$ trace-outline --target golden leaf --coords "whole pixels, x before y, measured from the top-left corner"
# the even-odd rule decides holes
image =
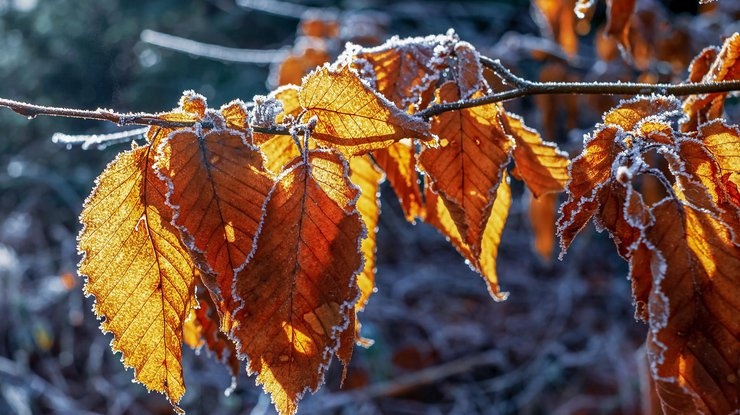
[[[367,155],[361,157],[355,157],[350,160],[350,181],[360,188],[360,196],[357,202],[357,209],[365,225],[366,233],[361,245],[364,262],[363,270],[357,276],[357,283],[361,294],[356,306],[357,311],[363,310],[375,288],[376,235],[380,211],[379,192],[380,183],[385,179],[383,173],[377,170]]]
[[[740,296],[737,291],[740,284],[740,247],[732,243],[727,228],[711,214],[671,199],[667,199],[654,207],[655,224],[646,230],[646,243],[650,248],[650,267],[634,266],[634,270],[650,270],[652,274],[632,276],[652,280],[652,289],[649,297],[650,329],[648,340],[648,355],[659,396],[665,413],[730,413],[740,406],[740,389],[738,385],[740,346],[740,322],[737,318],[737,312],[740,308]]]
[[[537,22],[543,32],[550,37],[561,46],[568,56],[575,56],[578,50],[578,40],[575,31],[575,15],[574,10],[575,4],[575,0],[535,0],[533,3],[540,15],[538,17]]]
[[[605,31],[607,35],[612,37],[620,43],[625,50],[630,51],[631,49],[629,38],[630,21],[635,7],[636,0],[607,0],[607,6],[608,10],[607,14],[608,18]]]
[[[315,150],[286,168],[271,191],[265,206],[262,224],[254,257],[236,275],[235,294],[243,303],[235,315],[235,325],[231,333],[240,355],[249,359],[248,372],[257,374],[257,380],[271,396],[280,414],[295,414],[297,402],[306,390],[315,391],[323,381],[324,373],[333,353],[339,346],[340,336],[354,315],[358,291],[354,276],[361,270],[360,244],[364,232],[362,220],[355,206],[359,191],[348,179],[349,170],[346,162],[334,151]]]
[[[193,251],[203,257],[204,264],[200,264],[206,285],[218,299],[215,303],[222,318],[222,330],[228,331],[231,314],[236,307],[231,292],[235,269],[242,267],[253,251],[255,237],[262,217],[262,206],[273,183],[271,175],[264,169],[262,155],[255,146],[248,144],[245,134],[235,130],[217,129],[204,132],[197,128],[179,130],[171,134],[159,148],[159,160],[156,166],[160,174],[169,184],[168,202],[173,205],[177,214],[174,223],[182,230],[184,239]]]
[[[325,66],[313,72],[304,79],[304,83],[299,93],[300,105],[307,110],[303,118],[303,122],[309,122],[312,117],[316,117],[316,124],[311,137],[321,146],[336,148],[345,155],[358,155],[387,146],[403,138],[418,138],[424,140],[431,140],[428,123],[420,119],[407,115],[363,83],[349,67],[336,68]]]
[[[519,116],[509,113],[501,115],[502,124],[507,134],[512,136],[516,145],[512,153],[515,164],[515,168],[512,174],[516,177],[522,179],[536,198],[544,194],[552,192],[561,192],[569,178],[568,173],[569,159],[567,154],[560,151],[554,143],[543,141],[540,135],[534,130],[527,127]]]
[[[558,197],[558,193],[548,193],[536,199],[530,192],[529,197],[529,217],[534,236],[534,246],[535,250],[544,261],[550,261],[554,247],[556,226],[555,225]]]
[[[96,186],[86,201],[80,218],[83,225],[79,238],[79,251],[85,255],[79,265],[79,273],[87,277],[84,289],[85,293],[96,297],[94,309],[96,316],[106,318],[101,325],[103,332],[113,332],[112,350],[121,352],[124,365],[135,369],[135,379],[149,389],[164,393],[174,406],[185,393],[181,364],[183,332],[182,327],[192,305],[194,279],[193,266],[188,251],[180,242],[179,233],[170,223],[172,212],[165,202],[166,184],[159,179],[152,167],[154,163],[154,147],[159,143],[159,136],[152,132],[152,144],[121,153],[99,176]]]

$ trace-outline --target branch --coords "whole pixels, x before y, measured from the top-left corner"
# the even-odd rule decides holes
[[[106,121],[114,123],[120,126],[131,125],[139,125],[156,126],[168,128],[175,128],[190,127],[196,124],[198,121],[173,121],[162,119],[159,114],[143,113],[118,113],[114,111],[105,109],[87,110],[43,106],[6,99],[0,97],[0,107],[5,107],[19,114],[32,119],[39,115],[72,118],[77,118]],[[289,135],[289,131],[287,127],[270,128],[258,127],[251,127],[256,132],[270,134]],[[207,127],[207,123],[202,123]]]
[[[481,56],[481,63],[492,70],[507,83],[511,83],[515,88],[510,90],[493,93],[483,97],[433,105],[413,115],[426,119],[445,112],[505,101],[526,96],[558,94],[634,95],[643,94],[654,94],[683,96],[697,94],[728,92],[740,90],[740,81],[670,84],[624,83],[596,82],[534,82],[523,79],[513,74],[497,60]]]
[[[197,56],[223,61],[242,63],[263,64],[269,64],[282,61],[288,53],[284,50],[264,50],[233,48],[199,42],[192,40],[159,32],[147,29],[142,31],[140,35],[141,40],[146,43],[164,48]]]

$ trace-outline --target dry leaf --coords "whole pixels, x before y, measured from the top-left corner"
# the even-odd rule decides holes
[[[349,180],[348,164],[335,152],[316,150],[286,168],[271,191],[264,208],[264,214],[254,256],[236,275],[235,292],[242,305],[234,315],[236,323],[231,333],[241,357],[249,358],[248,371],[257,374],[257,380],[272,397],[273,402],[281,414],[295,414],[297,402],[306,390],[315,391],[323,381],[324,374],[332,355],[339,346],[339,338],[354,314],[358,293],[355,276],[361,269],[360,245],[364,232],[363,224],[355,205],[359,191]]]
[[[261,220],[263,203],[273,183],[271,175],[265,170],[261,152],[254,146],[249,144],[246,136],[237,130],[216,129],[205,132],[197,128],[191,129],[182,129],[171,134],[159,148],[159,160],[156,166],[160,174],[169,184],[168,202],[174,207],[176,214],[174,223],[182,230],[184,240],[195,253],[202,255],[204,263],[200,265],[206,285],[218,299],[216,303],[222,318],[222,330],[228,331],[231,323],[230,316],[235,308],[232,292],[234,269],[242,267],[254,250],[254,240]]]

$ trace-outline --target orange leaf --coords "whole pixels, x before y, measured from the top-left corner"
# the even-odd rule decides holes
[[[671,116],[678,110],[678,103],[675,99],[664,97],[640,97],[630,101],[624,101],[604,115],[604,124],[600,124],[592,134],[584,140],[584,151],[574,159],[570,167],[571,178],[566,187],[568,199],[561,207],[557,233],[560,238],[560,245],[563,253],[567,250],[576,234],[585,226],[604,201],[609,199],[613,190],[617,189],[610,184],[618,178],[613,177],[613,164],[618,154],[626,148],[630,148],[641,134],[640,123],[648,117],[650,122],[660,121],[657,117],[649,118],[656,115]]]
[[[608,15],[607,25],[605,30],[607,35],[612,37],[619,42],[622,47],[629,52],[630,48],[629,37],[630,22],[635,6],[636,0],[607,0]]]
[[[730,413],[740,406],[740,390],[737,386],[740,367],[740,342],[740,322],[737,318],[740,302],[738,290],[740,283],[740,247],[731,243],[727,228],[709,213],[683,204],[676,200],[667,199],[654,207],[655,224],[646,230],[646,243],[652,250],[649,267],[642,267],[643,272],[652,271],[652,275],[637,275],[632,278],[651,279],[653,284],[649,299],[650,331],[648,338],[648,355],[659,396],[665,413]]]
[[[316,124],[311,137],[319,144],[323,146],[336,148],[345,155],[358,155],[387,146],[403,138],[418,138],[424,140],[431,140],[428,123],[420,119],[407,115],[363,83],[349,67],[336,68],[324,65],[306,77],[299,93],[300,103],[307,111],[303,118],[304,122],[308,122],[312,117],[316,117]]]
[[[722,93],[712,93],[688,96],[685,100],[683,106],[684,111],[687,117],[682,124],[682,131],[696,131],[698,126],[712,119],[720,118],[723,114],[726,92]],[[740,80],[740,33],[736,32],[725,41],[716,58],[700,81],[705,82],[712,82]],[[692,64],[691,78],[696,78],[703,68],[697,67],[697,59]],[[699,63],[705,55],[711,54],[705,50],[697,57]]]
[[[170,223],[172,212],[165,202],[166,184],[159,179],[152,167],[154,163],[154,148],[159,142],[159,136],[152,132],[152,144],[121,153],[99,176],[96,186],[86,201],[80,218],[83,225],[79,238],[79,251],[85,255],[79,265],[79,272],[87,277],[84,289],[85,293],[97,297],[94,309],[96,316],[106,318],[101,325],[103,332],[113,332],[112,350],[122,352],[124,366],[135,368],[135,379],[149,389],[164,393],[173,405],[179,402],[185,391],[182,372],[181,358],[183,332],[182,326],[191,308],[194,282],[193,267],[188,251],[180,242],[179,233]]]
[[[527,127],[519,116],[511,113],[500,116],[506,133],[512,136],[516,144],[513,151],[513,156],[515,164],[514,176],[522,179],[536,198],[546,193],[563,191],[568,178],[568,167],[570,162],[567,154],[559,150],[554,143],[543,141],[540,135],[534,130]]]
[[[432,124],[432,131],[440,137],[440,148],[424,148],[419,157],[420,165],[431,181],[431,187],[446,204],[462,238],[474,257],[479,256],[484,228],[488,219],[498,184],[505,166],[509,161],[509,153],[512,147],[512,141],[501,128],[498,122],[501,109],[496,103],[482,106],[444,113],[434,118]],[[458,86],[453,82],[447,82],[439,90],[438,102],[455,102],[459,97]]]
[[[575,0],[535,0],[533,3],[539,13],[537,22],[541,30],[561,46],[568,56],[575,56],[578,49],[578,40],[575,31],[575,15],[574,11],[575,5]]]
[[[416,167],[417,163],[414,145],[410,140],[402,140],[384,149],[375,150],[372,154],[374,159],[378,165],[384,172],[400,203],[407,221],[414,223],[416,218],[424,218],[424,208],[419,181],[419,175]]]
[[[558,193],[548,193],[536,199],[530,192],[529,197],[529,217],[534,236],[534,246],[535,250],[544,261],[550,261],[554,247],[556,226],[555,225],[558,197]]]
[[[257,380],[271,396],[280,414],[295,414],[297,402],[306,390],[315,391],[323,381],[324,374],[332,355],[339,345],[339,338],[352,317],[358,292],[354,276],[361,270],[360,243],[364,233],[362,220],[355,206],[359,191],[349,180],[348,164],[335,152],[316,149],[284,170],[265,203],[263,220],[254,257],[236,275],[235,293],[243,304],[234,315],[236,323],[231,333],[240,355],[249,359],[248,372],[258,374]]]
[[[511,202],[511,193],[508,180],[508,176],[504,170],[493,201],[490,214],[484,228],[480,246],[480,255],[475,255],[463,240],[448,207],[442,198],[431,190],[428,185],[425,189],[425,195],[427,210],[425,221],[432,225],[445,235],[462,256],[466,258],[471,268],[478,272],[484,279],[490,294],[495,301],[504,301],[509,294],[500,290],[496,268],[496,263],[501,236],[508,214]]]
[[[249,144],[245,135],[235,130],[217,129],[204,132],[196,128],[178,130],[170,135],[159,148],[160,158],[157,167],[161,175],[169,184],[168,202],[173,205],[177,214],[174,223],[182,230],[184,239],[193,251],[201,255],[206,263],[201,265],[205,284],[218,298],[217,305],[222,317],[222,330],[228,331],[230,322],[230,316],[235,307],[231,292],[235,269],[243,266],[253,251],[255,238],[262,215],[262,206],[273,181],[269,173],[264,169],[262,155],[256,147]]]
[[[265,141],[260,145],[260,149],[265,157],[265,168],[277,176],[286,165],[295,158],[300,156],[300,151],[292,136],[288,135],[274,135],[269,140]]]
[[[351,181],[360,188],[360,196],[357,202],[357,209],[365,225],[366,233],[361,245],[361,249],[364,260],[363,270],[357,276],[357,282],[360,293],[360,297],[355,307],[359,311],[363,310],[370,296],[374,292],[375,286],[376,235],[380,211],[379,192],[380,183],[385,179],[383,173],[377,170],[368,156],[363,156],[350,159]]]
[[[290,84],[299,84],[305,75],[318,66],[323,64],[331,59],[327,49],[327,43],[322,39],[303,36],[296,39],[296,45],[288,56],[276,67],[271,68],[271,82],[279,86]]]
[[[420,103],[425,95],[429,95],[434,84],[438,79],[442,65],[433,62],[442,62],[442,57],[449,53],[449,47],[445,48],[444,45],[451,42],[451,38],[447,36],[430,36],[424,38],[396,39],[374,48],[362,49],[356,56],[353,65],[356,69],[362,72],[367,71],[366,66],[372,69],[372,73],[367,73],[368,77],[374,80],[376,90],[402,110],[407,111],[420,107]]]

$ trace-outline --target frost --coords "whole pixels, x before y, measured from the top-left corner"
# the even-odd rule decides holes
[[[104,149],[110,145],[131,141],[144,136],[148,130],[148,127],[107,134],[79,135],[70,135],[62,133],[54,133],[51,139],[53,143],[65,145],[69,148],[74,145],[80,145],[83,150],[87,150],[92,148],[100,150]]]
[[[258,95],[254,97],[254,107],[250,113],[249,120],[249,124],[266,128],[277,128],[276,117],[283,112],[283,104],[273,96],[266,96]]]

